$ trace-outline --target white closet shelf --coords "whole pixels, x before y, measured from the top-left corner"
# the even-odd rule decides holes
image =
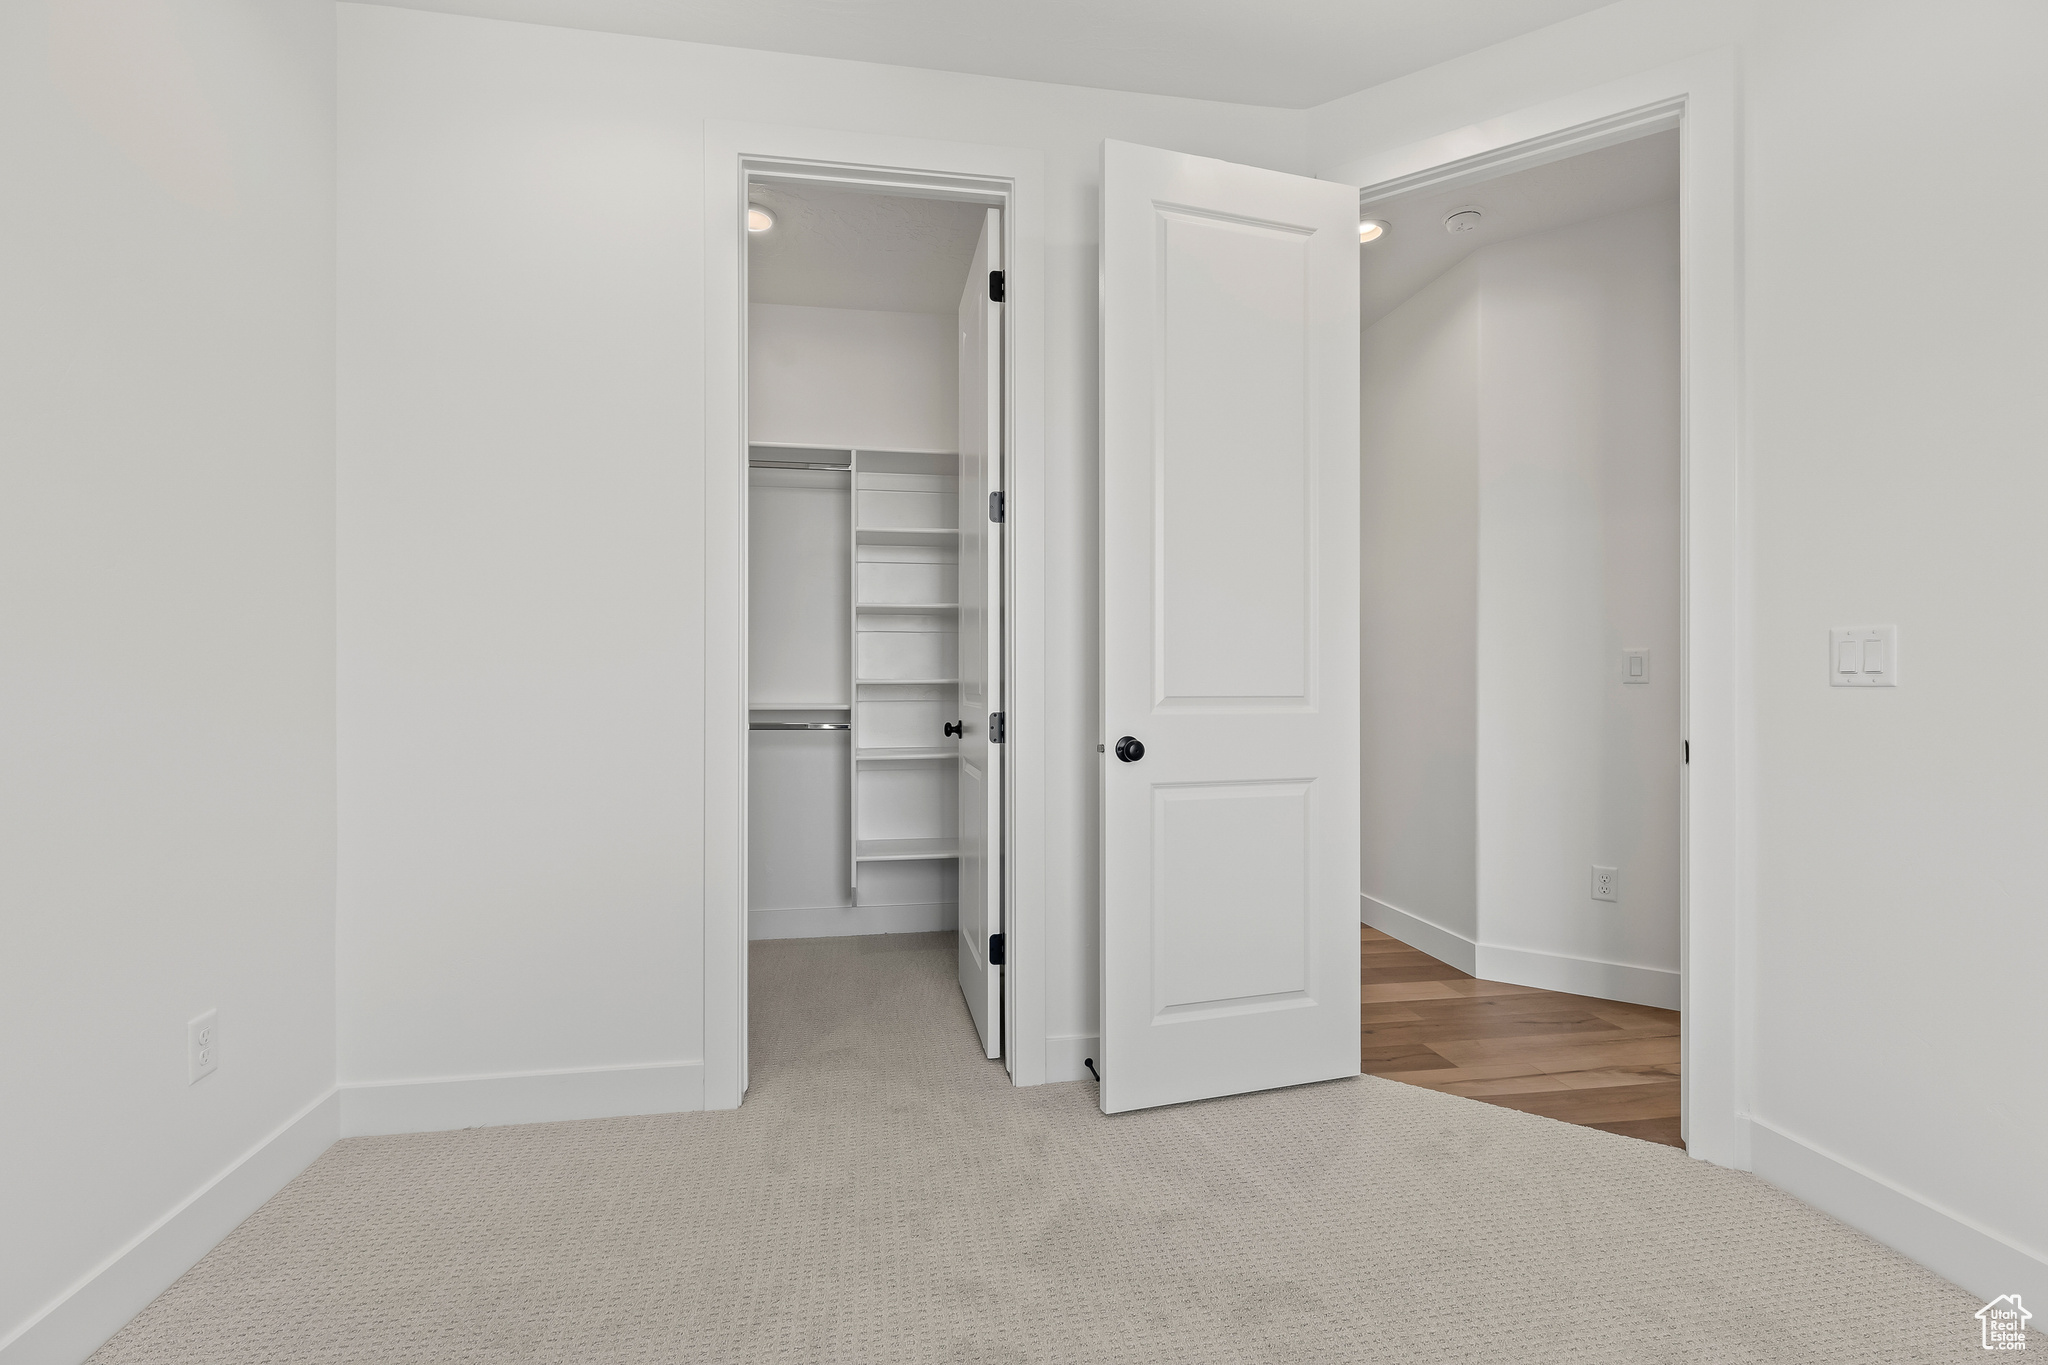
[[[958,748],[869,747],[856,750],[856,760],[862,763],[895,762],[948,761],[958,758]]]
[[[855,540],[857,544],[878,544],[952,546],[957,542],[960,533],[957,528],[877,527],[855,527]]]
[[[850,711],[850,702],[785,702],[749,702],[749,710],[757,711]]]
[[[814,443],[780,442],[768,441],[750,441],[749,450],[759,449],[782,452],[789,451],[810,452],[814,451],[849,456],[853,454],[854,447],[846,446],[822,445]]]
[[[857,840],[855,850],[855,861],[899,861],[945,859],[958,858],[960,851],[958,838],[938,839]]]
[[[879,685],[898,686],[917,685],[921,686],[956,685],[961,681],[956,677],[949,678],[856,678],[855,682],[857,686],[868,686]]]
[[[921,615],[951,612],[960,609],[957,602],[944,603],[856,603],[856,610],[861,613],[883,615]]]

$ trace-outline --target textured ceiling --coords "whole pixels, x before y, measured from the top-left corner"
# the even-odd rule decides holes
[[[749,201],[767,206],[777,217],[772,230],[749,237],[749,295],[754,302],[954,315],[987,210],[982,206],[840,190],[793,183],[766,183],[753,186]]]
[[[1307,108],[1600,7],[1610,0],[373,0],[377,3],[541,24],[1118,90],[1290,108]]]
[[[1489,244],[1676,197],[1679,189],[1679,136],[1674,129],[1452,190],[1426,190],[1371,205],[1364,214],[1391,224],[1385,238],[1360,246],[1361,322],[1368,327],[1474,251]],[[1453,210],[1470,206],[1482,210],[1481,227],[1465,235],[1447,233],[1442,222]]]

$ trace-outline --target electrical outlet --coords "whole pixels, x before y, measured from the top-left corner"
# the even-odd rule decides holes
[[[1618,870],[1613,867],[1605,867],[1596,865],[1591,868],[1591,895],[1593,899],[1610,902],[1618,902]]]
[[[188,1022],[188,1057],[189,1083],[195,1083],[218,1068],[219,1059],[218,1010],[210,1010]]]

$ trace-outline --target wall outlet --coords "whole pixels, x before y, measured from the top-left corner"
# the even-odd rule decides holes
[[[188,1057],[189,1083],[194,1083],[217,1069],[219,1057],[218,1010],[210,1010],[188,1022]]]
[[[1613,867],[1605,867],[1596,865],[1591,868],[1591,897],[1596,900],[1611,902],[1618,902],[1618,870]]]

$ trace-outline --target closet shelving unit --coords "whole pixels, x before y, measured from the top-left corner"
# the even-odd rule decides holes
[[[751,444],[748,459],[753,470],[797,470],[846,476],[850,554],[843,586],[849,627],[842,700],[749,700],[751,730],[816,730],[818,743],[851,742],[847,883],[853,904],[865,904],[862,867],[877,864],[958,862],[957,741],[944,727],[958,720],[958,457],[953,452]],[[914,873],[915,889],[901,880],[906,871],[888,874],[879,902],[954,894],[930,882],[932,874]]]
[[[852,868],[857,904],[862,864],[957,859],[957,742],[944,728],[958,719],[958,456],[952,452],[855,449],[852,453],[852,657],[853,733]]]

